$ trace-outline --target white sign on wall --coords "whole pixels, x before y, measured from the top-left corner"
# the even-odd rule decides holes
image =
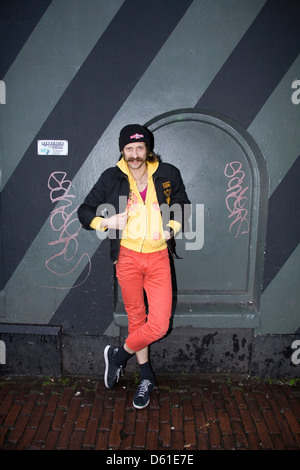
[[[45,140],[38,140],[37,143],[37,149],[38,155],[49,155],[58,156],[62,155],[63,156],[68,155],[68,141],[66,140],[49,140],[43,139]]]

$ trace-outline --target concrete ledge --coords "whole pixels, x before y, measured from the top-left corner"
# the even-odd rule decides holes
[[[300,378],[300,334],[272,335],[254,335],[254,330],[250,328],[212,328],[178,327],[172,329],[164,338],[150,346],[151,360],[154,370],[158,373],[240,373],[263,378]],[[103,351],[107,344],[117,347],[125,341],[127,334],[127,327],[113,330],[104,335],[77,335],[63,334],[60,326],[8,324],[0,324],[0,376],[49,376],[56,377],[62,374],[79,375],[104,375],[104,366]],[[127,364],[126,371],[131,372],[140,371],[136,361],[133,357]]]
[[[251,304],[243,302],[213,302],[215,303],[204,302],[180,301],[176,303],[176,308],[171,317],[171,324],[173,328],[183,327],[208,329],[213,328],[219,329],[224,328],[234,328],[243,329],[256,328],[260,326],[261,316],[259,311]],[[113,314],[116,325],[123,327],[128,327],[128,322],[127,313],[126,313],[123,302],[119,300],[116,306]]]
[[[44,325],[0,324],[1,357],[0,360],[0,375],[23,376],[50,376],[57,377],[61,375],[61,366],[62,362],[61,351],[61,327]]]

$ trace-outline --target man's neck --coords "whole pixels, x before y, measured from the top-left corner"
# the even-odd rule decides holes
[[[145,162],[141,167],[137,169],[133,169],[128,166],[128,168],[131,174],[135,180],[139,181],[144,175],[147,171],[147,163]]]

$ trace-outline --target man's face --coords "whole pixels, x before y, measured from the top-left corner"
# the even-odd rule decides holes
[[[145,162],[147,157],[147,148],[145,143],[143,142],[135,142],[127,144],[123,149],[122,152],[123,157],[127,163],[129,168],[133,170],[135,170],[141,168]]]

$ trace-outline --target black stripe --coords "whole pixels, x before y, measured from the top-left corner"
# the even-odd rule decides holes
[[[47,187],[47,181],[51,171],[66,171],[69,179],[73,178],[111,121],[155,56],[190,5],[193,0],[182,0],[178,3],[171,0],[126,0],[102,36],[50,115],[27,151],[2,192],[2,205],[9,213],[4,215],[3,227],[5,252],[5,283],[9,279],[47,218],[52,208]],[[36,139],[65,139],[69,141],[69,157],[36,157]],[[114,136],[117,143],[118,136]]]
[[[114,309],[114,277],[113,266],[110,259],[109,239],[105,239],[92,257],[91,271],[88,278],[85,280],[87,273],[85,269],[78,278],[75,285],[77,285],[84,281],[81,287],[76,287],[69,290],[67,295],[61,303],[54,314],[49,323],[53,325],[62,325],[65,334],[78,334],[83,333],[92,335],[103,334],[113,320],[112,313]]]
[[[262,290],[265,290],[298,245],[300,241],[300,221],[299,217],[300,211],[300,156],[299,156],[282,181],[270,197],[269,202],[267,229],[266,249]]]
[[[239,43],[197,104],[196,108],[210,109],[230,117],[246,128],[248,127],[297,57],[300,51],[300,2],[296,0],[269,0],[262,9]],[[265,261],[263,281],[263,290],[268,286],[299,243],[300,220],[296,216],[296,205],[299,210],[299,160],[287,174],[270,199],[269,204]]]
[[[210,109],[230,117],[237,122],[247,128],[253,120],[300,52],[300,4],[299,0],[269,0],[262,9],[239,43],[198,102],[196,108]]]
[[[1,46],[0,75],[1,79],[3,78],[14,61],[21,49],[50,4],[52,0],[1,0],[0,5],[0,42]]]

